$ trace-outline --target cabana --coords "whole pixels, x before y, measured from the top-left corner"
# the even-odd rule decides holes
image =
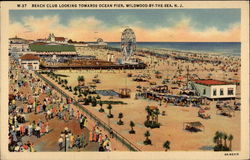
[[[193,122],[184,122],[183,125],[183,129],[191,131],[192,132],[194,132],[203,131],[201,130],[205,131],[205,127],[204,126],[201,122],[197,121]]]
[[[233,109],[230,108],[232,107],[227,106],[229,107],[223,107],[222,109],[218,109],[216,112],[216,114],[219,114],[230,117],[234,117],[235,115],[235,113]]]

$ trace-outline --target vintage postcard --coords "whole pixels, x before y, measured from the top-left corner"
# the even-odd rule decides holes
[[[137,2],[119,1],[82,1],[76,2],[57,1],[53,2],[1,2],[1,159],[5,160],[14,159],[249,159],[249,2],[245,1],[216,2],[146,1]]]

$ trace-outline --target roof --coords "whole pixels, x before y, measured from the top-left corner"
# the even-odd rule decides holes
[[[209,85],[207,86],[214,85],[227,85],[231,84],[231,83],[224,81],[216,80],[209,79],[205,80],[194,80],[195,83],[205,85]]]
[[[37,52],[34,54],[39,55],[79,55],[75,52],[68,51],[70,52]]]
[[[197,121],[195,122],[186,122],[184,123],[188,124],[193,127],[203,127],[203,124],[201,122]]]
[[[65,41],[65,38],[63,37],[55,37],[55,40],[58,41]]]
[[[32,43],[32,45],[46,45],[48,43],[42,42],[36,42]]]
[[[32,54],[26,54],[21,57],[19,58],[22,60],[39,60],[40,58]]]
[[[149,106],[149,108],[150,110],[154,110],[158,108],[157,106]]]
[[[25,40],[25,39],[17,37],[17,36],[13,37],[8,39],[13,40]]]

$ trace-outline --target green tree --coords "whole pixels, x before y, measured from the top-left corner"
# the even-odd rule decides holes
[[[92,103],[92,96],[90,96],[92,95],[88,96],[88,98],[87,98],[89,103]]]
[[[119,118],[119,122],[118,120],[117,124],[122,125],[123,125],[123,120],[122,122],[123,114],[124,113],[119,113],[118,118]]]
[[[229,150],[232,151],[232,142],[233,138],[234,138],[232,134],[230,134],[228,138],[229,142]]]
[[[88,94],[89,93],[85,90],[83,93],[83,94],[85,97],[86,98]]]
[[[222,145],[223,134],[224,133],[220,132],[218,134],[219,141],[219,145]]]
[[[84,76],[78,76],[77,81],[78,81],[78,85],[81,86],[85,80]]]
[[[218,134],[219,136],[219,131],[216,131],[215,135],[213,139],[213,142],[216,143],[217,147],[218,146],[220,142],[219,143],[219,138]]]
[[[147,122],[149,122],[152,112],[151,114],[151,110],[149,106],[148,105],[145,109],[147,113],[147,117],[145,118],[147,118]]]
[[[113,116],[111,112],[112,106],[110,103],[107,108],[108,110],[109,108],[109,113],[108,118],[113,118]]]
[[[165,151],[168,151],[170,148],[170,141],[166,140],[168,141],[164,142],[163,146],[165,149]]]
[[[130,125],[131,129],[129,132],[130,134],[134,134],[135,132],[133,128],[135,125],[136,124],[132,121],[130,121]]]
[[[149,145],[147,144],[151,144],[151,140],[149,139],[150,135],[150,132],[147,130],[144,134],[145,138],[146,136],[146,141],[145,139],[144,144]]]
[[[101,99],[100,95],[98,94],[96,97],[96,99]]]
[[[95,97],[93,97],[92,100],[92,105],[94,108],[97,104],[97,101]]]
[[[223,133],[224,145],[225,148],[227,148],[227,139],[228,137],[226,133]]]
[[[158,117],[160,113],[159,109],[158,108],[154,110],[155,118],[156,123],[158,123]]]
[[[99,103],[100,107],[99,112],[104,112],[104,109],[102,108],[103,104],[101,100]]]

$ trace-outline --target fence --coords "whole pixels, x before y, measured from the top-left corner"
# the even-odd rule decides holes
[[[87,109],[81,105],[77,102],[73,101],[75,102],[73,104],[86,113],[91,118],[95,121],[103,128],[109,133],[110,133],[111,129],[106,123],[97,117],[93,114]],[[140,149],[130,142],[123,136],[116,131],[112,129],[114,137],[125,146],[131,151],[141,151]],[[35,74],[48,84],[58,91],[60,94],[67,98],[72,98],[69,95],[62,90],[47,79],[36,71],[35,70]]]

